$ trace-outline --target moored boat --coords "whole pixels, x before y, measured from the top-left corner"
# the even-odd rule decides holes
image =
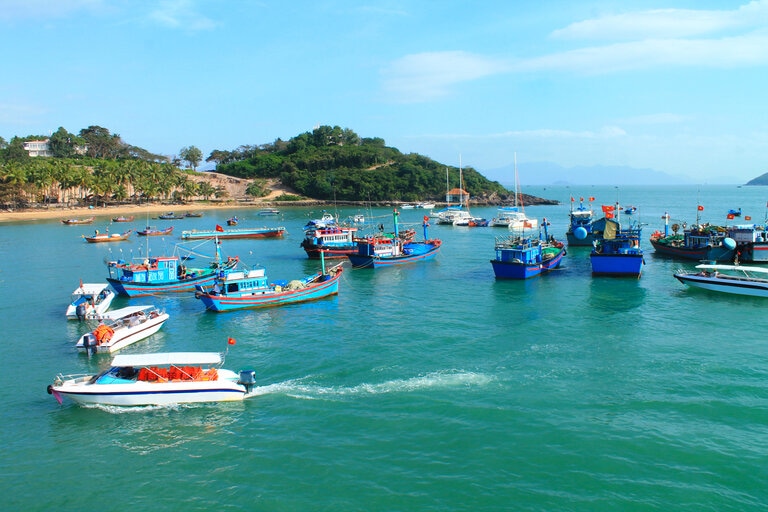
[[[62,223],[66,225],[71,225],[90,224],[94,222],[94,217],[90,217],[88,218],[82,218],[84,219],[74,218],[61,220]]]
[[[593,249],[590,256],[593,276],[623,276],[640,277],[644,260],[643,252],[640,246],[641,227],[621,228],[619,221],[612,219],[606,219],[605,229],[601,235],[595,237]]]
[[[101,316],[99,325],[92,331],[81,336],[76,343],[76,347],[79,351],[86,352],[90,355],[98,353],[109,353],[117,351],[150,336],[158,331],[169,318],[168,314],[150,305],[143,306],[131,306],[108,312]]]
[[[702,225],[695,225],[688,229],[684,228],[681,234],[679,231],[680,227],[677,223],[672,225],[673,234],[665,234],[660,231],[656,231],[650,235],[649,240],[656,253],[671,257],[701,261],[702,260],[716,262],[733,261],[736,247],[736,242],[728,236],[726,229],[718,226]]]
[[[278,215],[280,214],[280,210],[272,208],[265,208],[258,211],[256,215],[265,216],[271,216]]]
[[[135,217],[133,215],[129,216],[120,216],[112,218],[113,223],[114,222],[133,222]]]
[[[580,197],[579,207],[574,208],[575,199],[571,196],[571,205],[569,215],[570,224],[566,235],[568,246],[592,246],[594,226],[593,224],[594,214],[591,203],[594,201],[594,197],[589,197],[589,206],[584,206],[584,198]]]
[[[160,229],[154,228],[147,226],[145,230],[136,231],[139,236],[163,236],[172,234],[174,227],[172,226],[164,229]]]
[[[264,268],[231,271],[216,279],[213,285],[207,288],[199,285],[196,288],[195,297],[202,301],[208,311],[222,312],[250,308],[270,307],[316,300],[337,294],[343,267],[339,264],[330,269],[299,279],[288,281],[269,281]]]
[[[57,375],[47,390],[60,404],[65,396],[80,404],[112,406],[141,406],[207,402],[238,401],[253,395],[255,384],[255,371],[242,369],[239,373],[221,368],[224,359],[220,353],[200,352],[169,352],[171,353],[121,354],[114,357],[109,368],[95,375]]]
[[[236,226],[239,222],[237,216],[234,216],[226,220],[227,225],[230,226]]]
[[[428,218],[426,215],[423,222],[424,240],[419,242],[415,241],[404,241],[399,236],[398,217],[399,213],[396,209],[393,214],[394,220],[394,237],[390,238],[374,237],[369,237],[357,239],[357,252],[347,255],[354,268],[380,268],[431,260],[436,256],[440,249],[442,241],[438,239],[427,239]]]
[[[103,234],[96,230],[95,234],[91,236],[83,235],[81,236],[89,243],[96,243],[111,242],[124,241],[129,239],[132,229],[122,233],[118,233],[110,234],[108,232]]]
[[[234,239],[257,238],[268,238],[283,237],[286,227],[270,227],[225,229],[218,226],[213,230],[186,230],[182,232],[181,239],[202,239],[218,237],[220,239]]]
[[[679,271],[673,275],[677,280],[686,285],[717,292],[758,297],[768,297],[768,268],[737,265],[707,264],[696,265],[698,272]]]
[[[163,214],[158,216],[158,219],[167,220],[180,220],[185,218],[185,216],[183,215],[178,215],[173,212],[167,212]]]
[[[309,259],[319,259],[322,252],[323,258],[346,258],[347,254],[353,253],[357,251],[357,244],[355,240],[358,228],[341,226],[336,224],[326,224],[321,227],[315,224],[305,226],[304,238],[300,245],[305,251]]]
[[[201,218],[203,215],[203,213],[199,212],[186,212],[184,215],[184,217],[191,218]]]
[[[523,235],[510,235],[495,238],[495,258],[491,262],[496,279],[526,279],[546,273],[558,267],[566,253],[564,244],[548,236],[546,218],[542,223],[544,227],[544,237],[539,232],[539,239]]]
[[[81,283],[79,287],[72,293],[71,301],[66,311],[66,317],[69,319],[76,319],[83,320],[92,318],[96,318],[105,314],[116,295],[107,283]]]
[[[106,262],[109,275],[107,280],[112,287],[119,295],[133,297],[164,293],[191,291],[198,285],[212,283],[219,274],[234,269],[240,260],[236,257],[230,257],[222,263],[219,244],[215,243],[215,260],[207,267],[187,268],[184,264],[188,259],[175,255],[170,256],[148,257],[132,262],[120,260]]]

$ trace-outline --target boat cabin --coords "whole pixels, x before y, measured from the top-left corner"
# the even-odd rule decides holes
[[[109,277],[116,280],[125,281],[136,283],[147,283],[170,282],[186,277],[195,277],[195,273],[187,275],[185,265],[181,265],[178,257],[159,257],[146,259],[141,264],[129,264],[122,260],[108,263]]]

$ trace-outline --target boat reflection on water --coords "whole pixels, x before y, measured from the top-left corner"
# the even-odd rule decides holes
[[[645,302],[647,291],[639,280],[609,279],[593,279],[590,284],[589,293],[589,306],[592,310],[596,310],[608,312],[627,312],[639,307]],[[630,319],[622,320],[622,325],[631,323]]]

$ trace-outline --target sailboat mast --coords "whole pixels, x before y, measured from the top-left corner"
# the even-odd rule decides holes
[[[514,152],[514,205],[516,209],[518,206],[518,176],[516,160],[516,152]]]

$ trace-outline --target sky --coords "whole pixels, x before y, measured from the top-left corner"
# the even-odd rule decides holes
[[[618,166],[650,170],[696,183],[721,184],[743,183],[768,171],[768,0],[581,0],[577,1],[347,0],[3,0],[0,6],[0,45],[4,50],[0,88],[0,137],[47,135],[62,127],[74,134],[91,125],[105,127],[128,143],[158,154],[176,156],[184,146],[197,146],[206,158],[213,151],[285,140],[323,125],[346,127],[362,137],[378,137],[404,153],[419,153],[447,165],[471,166],[493,180],[510,182],[509,168],[516,158],[522,182],[526,165],[549,163],[562,169]],[[526,178],[528,182],[547,183],[546,171]]]

